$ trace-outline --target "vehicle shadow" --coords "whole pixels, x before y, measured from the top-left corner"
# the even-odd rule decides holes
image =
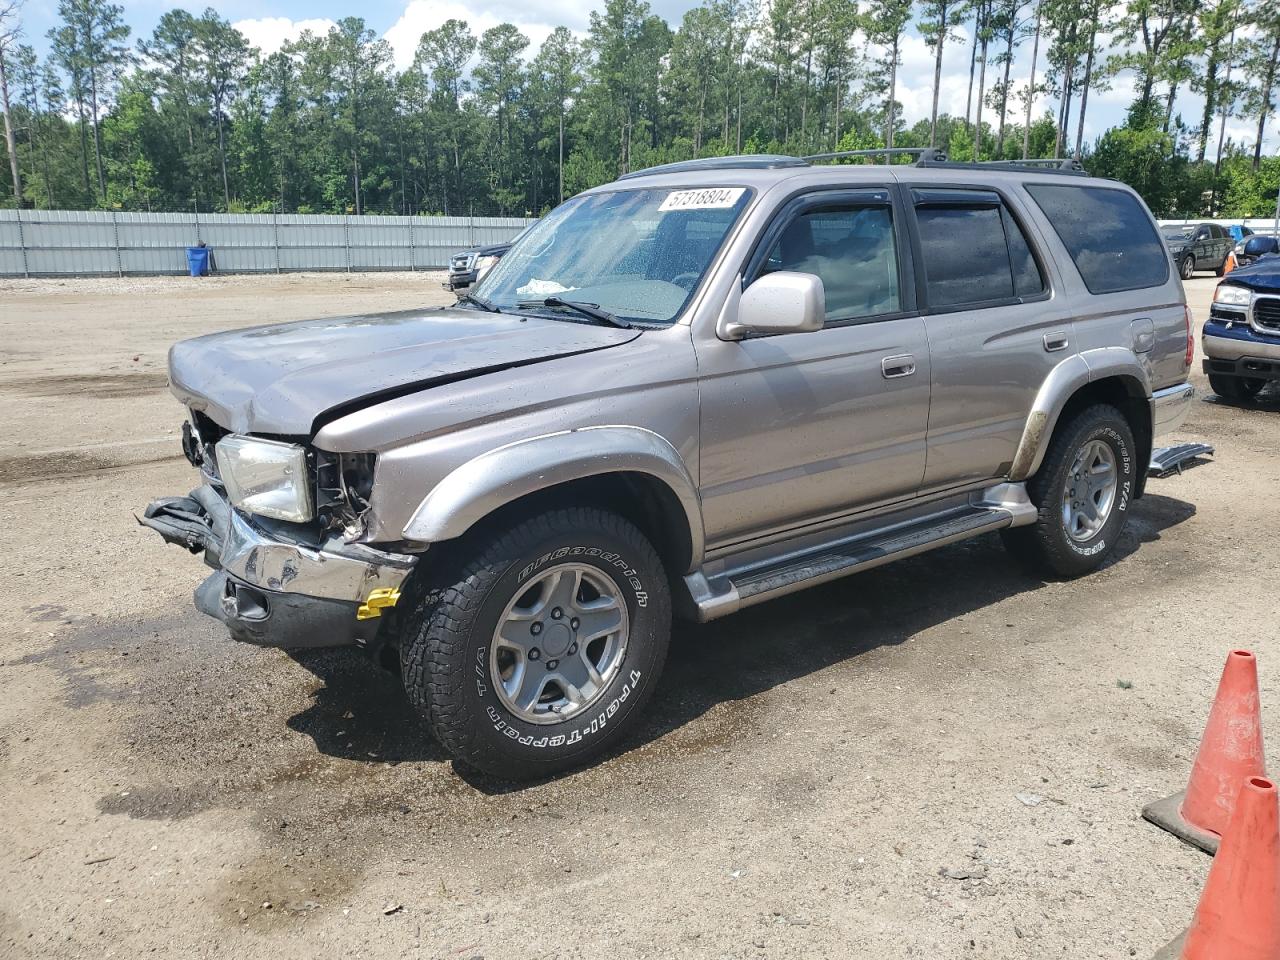
[[[1268,412],[1280,412],[1280,381],[1273,381],[1263,388],[1261,392],[1251,400],[1233,401],[1211,393],[1202,397],[1202,401],[1210,405],[1247,410],[1254,410]]]
[[[900,644],[924,630],[1005,599],[1041,588],[1045,581],[1030,575],[1004,550],[997,535],[987,535],[788,596],[706,625],[676,622],[666,668],[638,729],[611,751],[589,763],[591,767],[630,752],[691,723],[718,705],[745,701],[765,691],[882,647]],[[443,762],[449,759],[404,696],[398,675],[377,667],[365,653],[349,648],[294,653],[293,658],[322,682],[309,706],[289,719],[288,727],[311,737],[320,753],[364,763]],[[1109,564],[1119,561],[1195,514],[1195,505],[1159,494],[1149,494],[1135,503],[1126,532]],[[473,788],[490,795],[513,793],[537,784],[496,779],[455,762],[454,771]]]
[[[430,733],[427,724],[406,699],[398,674],[383,668],[367,652],[350,646],[328,649],[292,651],[288,656],[321,681],[308,707],[289,718],[287,727],[312,738],[319,752],[332,757],[370,763],[441,762],[450,758]]]

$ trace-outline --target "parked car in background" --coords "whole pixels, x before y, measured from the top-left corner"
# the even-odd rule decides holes
[[[1280,258],[1265,256],[1249,265],[1233,271],[1216,289],[1210,313],[1202,330],[1203,368],[1215,393],[1225,399],[1237,401],[1253,400],[1269,382],[1280,380]],[[1275,239],[1255,237],[1251,240]]]
[[[1235,244],[1227,229],[1211,222],[1177,227],[1167,226],[1161,229],[1165,242],[1182,278],[1190,280],[1196,270],[1212,270],[1220,277],[1225,271],[1226,261]]]
[[[1251,234],[1235,246],[1234,252],[1238,266],[1246,266],[1255,262],[1263,256],[1274,255],[1280,252],[1280,243],[1275,236],[1256,234]]]
[[[450,259],[449,274],[444,286],[451,291],[466,290],[481,280],[484,276],[511,248],[527,231],[527,227],[509,241],[475,248],[458,253]]]

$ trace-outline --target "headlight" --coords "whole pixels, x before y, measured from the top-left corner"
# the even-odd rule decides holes
[[[1235,245],[1234,250],[1235,255],[1239,256],[1244,253],[1245,242],[1241,241]]]
[[[481,279],[501,258],[497,256],[489,255],[480,257],[477,259],[475,267],[477,280]]]
[[[304,448],[298,445],[234,435],[229,435],[216,444],[216,457],[220,475],[232,504],[242,510],[262,516],[297,522],[308,522],[314,515]]]
[[[1214,296],[1214,302],[1226,305],[1241,306],[1247,307],[1251,300],[1251,291],[1243,287],[1226,283],[1217,285]]]

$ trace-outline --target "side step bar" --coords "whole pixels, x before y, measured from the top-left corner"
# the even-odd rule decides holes
[[[699,571],[686,577],[699,621],[705,622],[796,591],[981,534],[1025,522],[1022,505],[1010,506],[978,503],[960,507],[903,524],[823,544],[799,553],[792,553],[767,562],[730,571],[709,580]]]
[[[1147,473],[1149,477],[1163,478],[1174,472],[1181,474],[1184,466],[1201,457],[1215,454],[1215,449],[1212,445],[1203,443],[1185,443],[1172,446],[1162,447],[1153,450]]]

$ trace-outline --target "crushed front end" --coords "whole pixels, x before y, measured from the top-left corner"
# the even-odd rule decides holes
[[[295,649],[371,643],[377,634],[383,609],[393,606],[418,557],[379,550],[356,541],[362,531],[361,512],[366,505],[357,487],[371,481],[372,464],[356,459],[343,460],[299,445],[228,434],[197,413],[184,428],[184,453],[201,472],[204,483],[186,496],[161,498],[149,504],[140,520],[168,541],[199,554],[214,571],[194,592],[198,610],[223,622],[235,639],[258,645]],[[236,446],[279,458],[281,466],[260,461],[243,467],[230,460],[227,451]],[[271,486],[272,469],[296,489],[292,500]],[[234,476],[221,476],[229,464]]]

